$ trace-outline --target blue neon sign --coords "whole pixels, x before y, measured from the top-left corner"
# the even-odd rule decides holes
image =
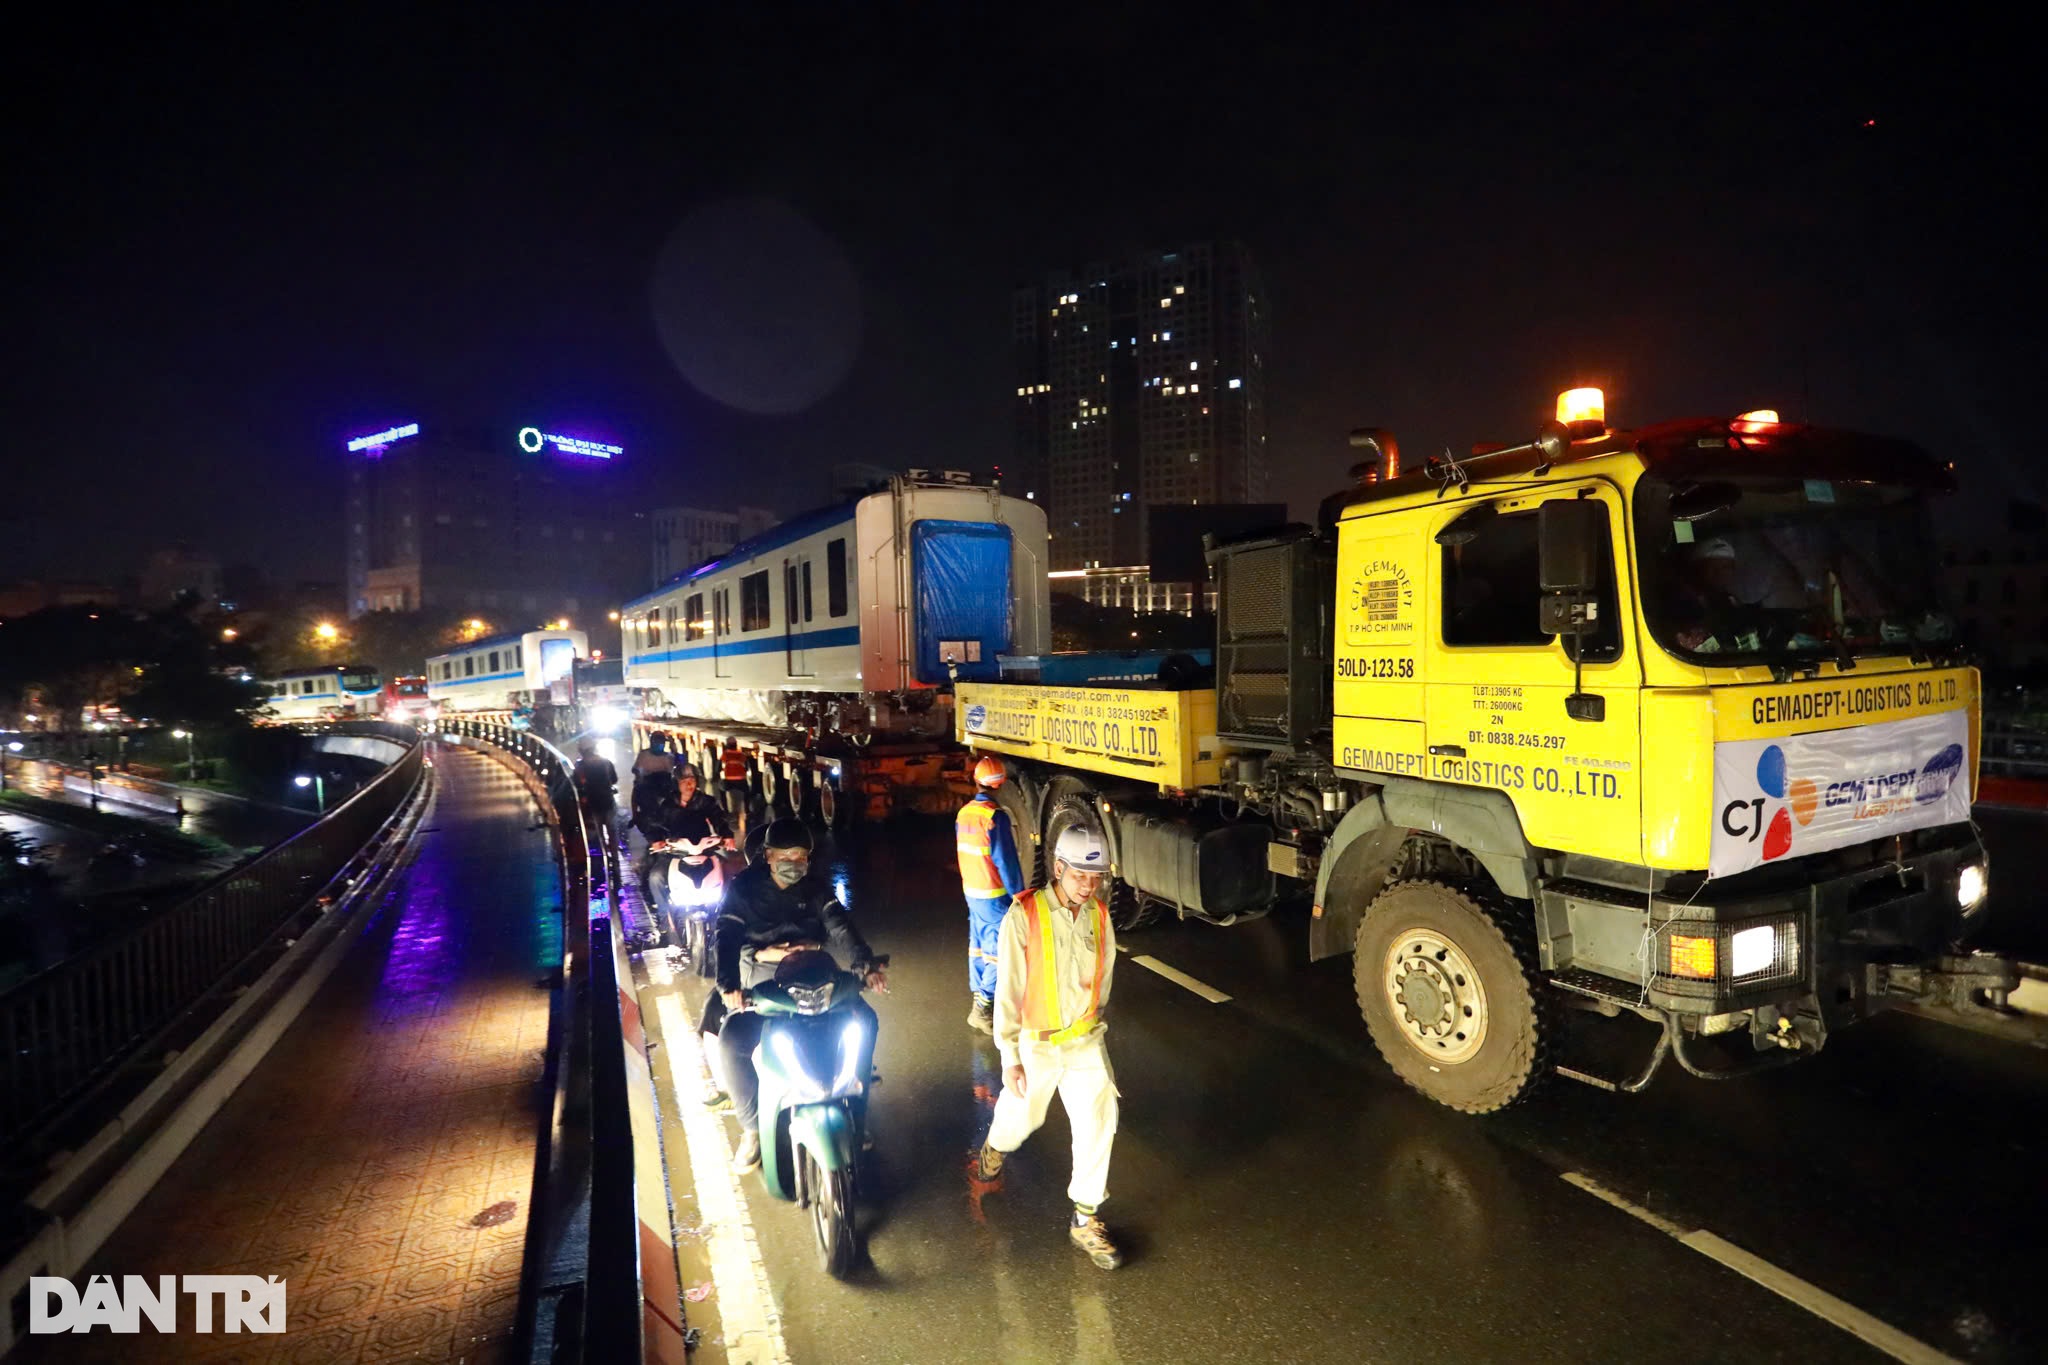
[[[347,441],[347,450],[351,452],[379,449],[396,441],[417,436],[421,430],[418,422],[394,427],[381,432],[353,438]]]
[[[545,447],[551,445],[560,453],[599,459],[610,459],[623,453],[623,447],[578,437],[552,433],[545,433],[536,427],[529,426],[521,429],[517,438],[521,449],[528,453],[538,453]]]

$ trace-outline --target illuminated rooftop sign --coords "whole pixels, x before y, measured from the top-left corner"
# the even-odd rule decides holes
[[[572,436],[543,432],[535,427],[527,426],[518,432],[518,441],[522,450],[528,453],[538,453],[546,446],[552,445],[559,453],[607,460],[624,452],[622,447]]]
[[[353,438],[347,442],[347,450],[351,452],[379,449],[391,443],[418,435],[421,427],[417,422],[395,427],[377,433]]]

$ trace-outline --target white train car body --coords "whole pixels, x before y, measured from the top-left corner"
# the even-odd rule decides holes
[[[642,700],[643,713],[840,733],[946,735],[950,722],[935,700],[953,679],[994,680],[998,654],[1031,653],[1050,640],[1046,517],[1041,507],[990,488],[896,480],[889,489],[794,519],[622,606],[625,682]]]
[[[311,721],[349,717],[376,717],[381,709],[382,684],[378,671],[363,665],[344,664],[290,671],[268,681],[270,694],[265,705],[269,714],[279,721]]]
[[[548,696],[555,681],[571,679],[576,659],[587,656],[587,637],[583,631],[570,629],[530,631],[481,639],[429,658],[426,669],[428,699],[441,715],[516,710]]]

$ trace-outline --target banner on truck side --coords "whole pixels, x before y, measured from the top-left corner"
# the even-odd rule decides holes
[[[1715,817],[1710,854],[1710,876],[1724,877],[1776,860],[1825,851],[1922,828],[1968,821],[1971,812],[1967,774],[1968,712],[1957,710],[1888,722],[1774,739],[1722,742],[1715,744]]]

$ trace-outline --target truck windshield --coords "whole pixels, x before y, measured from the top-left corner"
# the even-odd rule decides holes
[[[345,673],[340,682],[345,690],[357,692],[377,690],[379,683],[378,674],[374,672]]]
[[[1954,623],[1937,605],[1935,558],[1924,490],[1852,481],[1718,474],[1673,482],[1652,475],[1639,482],[1636,503],[1647,624],[1660,645],[1681,656],[1716,664],[1797,662],[1878,654],[1921,654],[1954,640]]]

